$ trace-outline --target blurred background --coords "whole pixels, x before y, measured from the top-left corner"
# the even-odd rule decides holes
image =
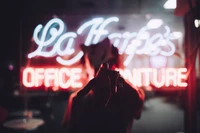
[[[88,81],[87,72],[86,68],[80,63],[81,55],[76,61],[75,56],[81,53],[80,44],[90,45],[102,41],[105,37],[109,37],[111,44],[118,48],[120,56],[121,66],[121,74],[134,85],[143,89],[146,95],[146,97],[141,119],[134,122],[132,130],[133,133],[200,133],[200,93],[199,74],[200,76],[199,30],[200,20],[198,0],[91,0],[17,0],[2,1],[1,3],[1,30],[2,34],[0,76],[0,131],[3,133],[11,132],[15,133],[22,132],[47,133],[66,133],[67,129],[61,126],[62,119],[67,105],[68,98],[71,93],[83,88]],[[45,70],[48,68],[64,68],[70,73],[67,78],[71,80],[76,79],[67,86],[54,87],[56,82],[51,80],[48,87],[40,78],[40,75],[31,80],[31,74],[35,74],[36,69],[41,68]],[[43,41],[51,40],[52,36],[57,36],[54,40],[42,49],[44,52],[48,53],[53,49],[56,44],[60,44],[60,51],[68,49],[71,53],[64,54],[57,52],[46,57],[44,53],[39,55],[31,56],[27,56],[36,51],[42,43],[42,37],[45,37]],[[64,26],[63,30],[60,34],[50,28],[62,29],[62,23]],[[50,21],[53,24],[46,29],[48,34],[44,33],[44,29]],[[28,123],[24,117],[31,116],[32,120]],[[93,22],[87,27],[82,27],[89,22]],[[92,38],[89,42],[87,40],[92,34]],[[98,56],[95,52],[93,57],[98,58]],[[63,36],[67,33],[71,38]],[[58,61],[58,57],[62,57],[62,61]],[[161,79],[164,84],[159,85]],[[99,34],[99,39],[94,38]],[[70,74],[74,71],[77,75]],[[43,26],[38,28],[39,23]],[[36,79],[38,82],[38,87],[36,84]],[[28,67],[34,68],[28,70]],[[69,63],[71,59],[73,63]]]

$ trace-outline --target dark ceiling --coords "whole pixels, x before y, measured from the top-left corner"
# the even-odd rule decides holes
[[[21,9],[21,13],[27,15],[40,13],[44,14],[49,13],[61,13],[65,12],[66,13],[70,12],[71,13],[83,11],[88,12],[121,12],[144,13],[148,13],[165,12],[167,11],[163,9],[163,4],[168,0],[26,0],[20,4]]]

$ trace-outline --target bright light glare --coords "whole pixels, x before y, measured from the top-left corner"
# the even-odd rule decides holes
[[[157,29],[158,28],[163,24],[163,20],[159,19],[151,19],[147,24],[147,28],[150,29]]]
[[[194,23],[196,28],[198,28],[200,25],[200,20],[196,19],[195,18]]]
[[[177,1],[175,0],[167,0],[167,1],[164,5],[163,7],[166,9],[175,9],[177,6]]]

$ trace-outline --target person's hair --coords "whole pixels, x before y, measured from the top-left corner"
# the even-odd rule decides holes
[[[81,59],[80,63],[83,65],[85,65],[85,56],[88,55],[88,57],[90,64],[94,69],[95,73],[96,74],[99,68],[102,63],[107,62],[109,63],[111,67],[119,68],[120,66],[120,56],[118,52],[118,48],[114,47],[111,43],[110,45],[110,40],[107,38],[100,42],[94,45],[86,46],[83,44],[80,45],[80,46],[84,53],[84,55]],[[102,47],[104,48],[99,50],[102,50],[102,54],[98,55],[99,54],[95,54],[95,51],[98,51],[100,47]],[[107,49],[105,48],[110,47],[110,50]],[[93,58],[95,57],[96,55],[96,58]],[[98,59],[96,60],[94,59]],[[98,60],[99,59],[99,62]]]

